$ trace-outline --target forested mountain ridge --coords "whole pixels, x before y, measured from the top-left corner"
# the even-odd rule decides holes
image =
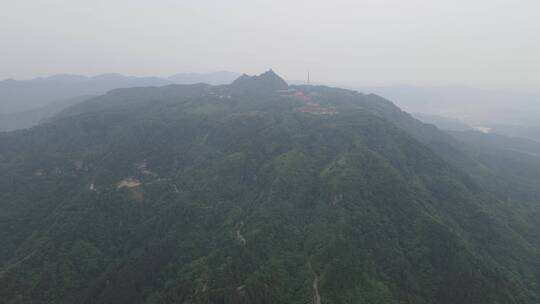
[[[540,279],[538,225],[513,210],[504,199],[484,186],[491,169],[474,160],[452,136],[419,122],[379,96],[326,87],[289,86],[271,70],[257,77],[243,76],[230,85],[173,85],[156,88],[119,89],[70,107],[45,124],[26,130],[0,134],[0,288],[0,298],[10,303],[309,303],[504,303],[537,303]]]

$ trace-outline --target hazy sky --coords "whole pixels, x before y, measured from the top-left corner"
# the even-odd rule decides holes
[[[179,72],[224,70],[257,73],[271,67],[288,79],[304,79],[308,68],[315,81],[343,82],[368,85],[398,83],[425,85],[440,84],[466,84],[485,87],[523,87],[534,88],[540,86],[540,1],[518,0],[358,0],[354,1],[338,0],[327,1],[263,0],[0,0],[0,79],[9,78],[23,79],[58,73],[73,73],[89,75],[112,72],[134,75],[152,75],[163,76]]]

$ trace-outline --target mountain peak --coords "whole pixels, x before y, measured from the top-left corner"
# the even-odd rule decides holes
[[[237,79],[232,83],[233,86],[245,89],[260,90],[268,91],[269,90],[273,90],[286,89],[288,86],[287,82],[277,74],[271,69],[261,74],[256,76],[251,76],[244,74]]]
[[[275,77],[282,78],[274,72],[273,69],[269,69],[269,70],[265,72],[258,76],[271,77]]]

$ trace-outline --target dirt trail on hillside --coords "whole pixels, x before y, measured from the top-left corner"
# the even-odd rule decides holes
[[[236,239],[240,242],[245,246],[247,242],[245,238],[241,233],[241,230],[244,224],[244,222],[242,221],[237,225],[236,234]]]
[[[237,240],[238,240],[245,246],[247,242],[245,238],[241,233],[240,229],[236,230],[236,236]]]
[[[318,288],[319,278],[317,274],[316,273],[314,278],[313,285],[313,304],[321,304],[321,300],[319,290]]]
[[[319,282],[319,276],[315,270],[313,268],[310,261],[309,263],[308,261],[308,266],[311,272],[313,272],[314,278],[312,286],[313,290],[313,304],[321,304],[321,299],[319,291],[319,286],[318,288]]]

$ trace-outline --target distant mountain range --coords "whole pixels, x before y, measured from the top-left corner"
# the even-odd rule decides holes
[[[376,93],[391,100],[404,110],[411,113],[421,113],[440,116],[449,118],[458,119],[469,125],[475,126],[480,125],[490,127],[498,125],[540,126],[540,93],[518,91],[514,90],[492,90],[480,89],[464,86],[419,87],[420,86],[397,85],[395,86],[363,87],[359,90]]]
[[[473,128],[459,120],[441,116],[429,114],[421,113],[411,113],[415,118],[425,123],[434,125],[443,130],[459,131],[472,130]]]
[[[227,84],[238,78],[241,74],[230,72],[223,71],[210,73],[180,73],[167,78],[149,77],[131,77],[118,74],[106,74],[90,77],[66,74],[28,80],[8,80],[0,81],[0,131],[4,131],[29,127],[36,124],[42,119],[54,114],[63,109],[62,105],[70,105],[69,100],[79,99],[89,95],[101,95],[113,89],[122,88],[157,86],[173,84],[184,84],[205,83],[214,85]]]
[[[475,130],[485,133],[489,133],[537,141],[535,142],[540,142],[540,126],[532,125],[520,125],[504,124],[504,122],[481,125],[469,125],[458,119],[450,118],[437,115],[421,113],[413,113],[412,115],[419,120],[425,123],[434,125],[443,130],[450,131],[470,131]]]
[[[425,122],[433,124],[443,129],[452,130],[463,130],[468,127],[479,130],[511,136],[515,136],[540,141],[540,92],[527,92],[515,90],[495,90],[481,89],[465,86],[449,86],[427,87],[400,85],[369,87],[349,86],[348,87],[381,95],[390,100],[405,111],[412,113],[419,119]]]

